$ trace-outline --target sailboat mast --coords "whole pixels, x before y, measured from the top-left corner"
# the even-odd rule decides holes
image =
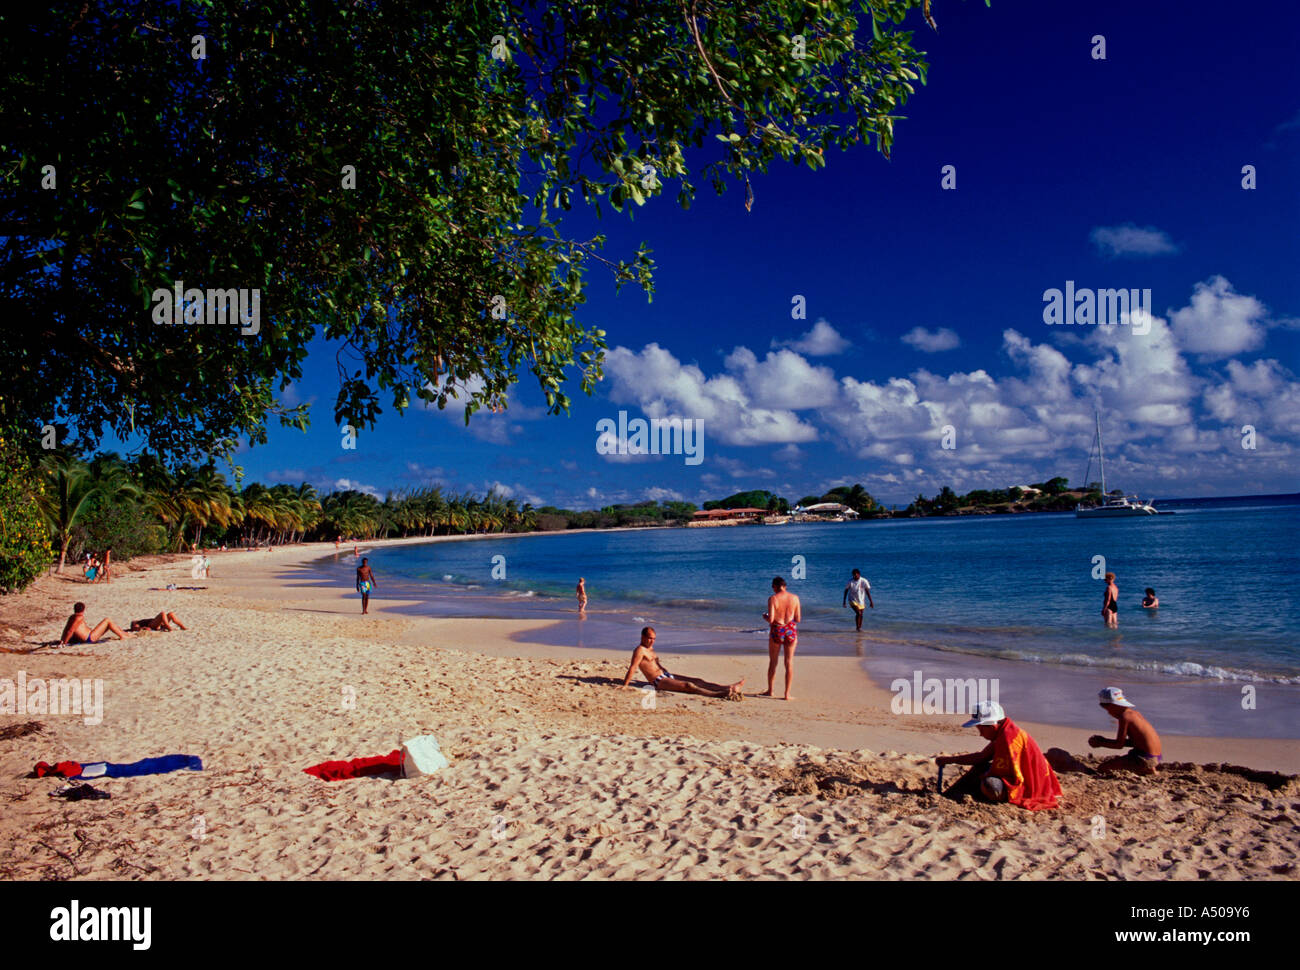
[[[1096,425],[1096,431],[1101,480],[1103,500],[1107,494],[1106,489],[1104,467],[1104,457],[1103,452],[1099,418],[1099,411],[1095,411]]]

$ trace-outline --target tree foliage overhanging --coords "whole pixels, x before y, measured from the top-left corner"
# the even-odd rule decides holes
[[[628,211],[665,192],[687,207],[700,184],[740,184],[751,202],[752,178],[779,158],[820,168],[829,150],[870,142],[888,153],[897,113],[927,69],[903,20],[931,0],[761,0],[743,4],[690,0],[556,2],[453,0],[436,5],[295,0],[273,5],[187,0],[174,4],[50,5],[19,15],[0,13],[0,56],[3,60],[0,214],[0,355],[9,369],[0,415],[31,429],[50,422],[89,448],[109,429],[124,440],[137,432],[152,453],[182,461],[229,451],[239,437],[264,444],[268,416],[302,427],[308,415],[276,397],[301,374],[310,339],[321,334],[338,348],[339,384],[334,420],[369,427],[387,403],[399,411],[413,400],[499,409],[522,372],[531,371],[553,412],[567,410],[569,380],[589,392],[600,376],[604,333],[579,321],[587,269],[596,263],[651,292],[653,264],[645,244],[625,259],[602,256],[603,237],[570,238],[562,220],[576,206]],[[260,288],[262,320],[257,335],[232,327],[158,325],[151,318],[151,294],[180,280],[188,288]]]

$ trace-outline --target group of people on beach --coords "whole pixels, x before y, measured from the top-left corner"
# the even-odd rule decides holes
[[[1115,572],[1106,572],[1105,577],[1106,585],[1103,596],[1102,614],[1105,624],[1109,628],[1118,628],[1118,615],[1119,593]],[[1141,604],[1144,609],[1155,610],[1159,608],[1160,602],[1153,588],[1147,587]]]
[[[112,633],[120,640],[131,638],[137,633],[147,631],[168,632],[174,629],[184,630],[188,629],[178,618],[175,612],[161,611],[155,616],[132,621],[126,631],[111,619],[106,617],[93,626],[88,623],[85,615],[87,607],[82,601],[73,605],[73,612],[66,622],[59,641],[60,646],[71,644],[93,644],[98,642],[108,633]]]
[[[84,578],[90,583],[105,582],[111,582],[111,547],[105,550],[102,558],[97,554],[88,550],[84,553],[82,566]]]
[[[949,764],[969,766],[967,773],[944,794],[954,797],[968,794],[991,801],[1010,803],[1032,810],[1055,808],[1062,794],[1054,769],[1030,734],[1010,719],[997,701],[980,701],[963,727],[974,727],[988,743],[983,749],[968,754],[936,757],[942,789],[942,769]],[[1108,759],[1094,769],[1063,752],[1055,752],[1062,769],[1107,773],[1121,769],[1150,775],[1163,758],[1159,735],[1117,686],[1100,691],[1100,706],[1119,723],[1114,739],[1096,733],[1087,739],[1093,748],[1130,749],[1126,754]],[[792,700],[793,665],[802,613],[799,597],[788,590],[784,577],[773,577],[764,618],[768,623],[768,652],[767,689],[757,696],[774,697],[777,668],[784,658],[784,700]],[[638,672],[656,692],[674,692],[741,701],[746,677],[727,685],[669,671],[655,650],[657,635],[653,626],[644,626],[620,689],[627,690]],[[875,608],[869,581],[855,567],[844,590],[841,604],[854,610],[856,628],[860,631],[865,610]],[[356,570],[356,587],[362,598],[363,614],[368,612],[369,595],[377,580],[365,557]],[[1113,573],[1106,573],[1107,591],[1104,612],[1113,618],[1119,594]],[[584,576],[580,577],[575,590],[579,615],[585,615],[588,599]],[[1159,604],[1153,589],[1147,588],[1143,606],[1156,609]]]
[[[993,802],[1007,802],[1034,811],[1057,807],[1062,791],[1051,762],[1028,733],[1011,720],[997,701],[980,701],[963,727],[974,727],[988,743],[982,750],[963,755],[935,757],[942,792],[942,769],[949,764],[971,766],[964,776],[943,794],[956,798],[967,794]],[[1125,754],[1110,758],[1093,768],[1057,748],[1051,752],[1059,769],[1104,774],[1127,770],[1143,775],[1154,774],[1163,759],[1161,738],[1150,723],[1125,696],[1122,688],[1111,686],[1099,691],[1099,704],[1118,724],[1114,739],[1098,733],[1087,738],[1090,748],[1131,749]]]
[[[798,625],[802,620],[801,604],[798,596],[789,591],[785,579],[777,575],[771,582],[772,593],[763,616],[768,623],[768,652],[767,689],[760,696],[773,697],[777,668],[784,659],[784,701],[793,700],[791,692],[794,670],[794,657],[798,642]],[[635,673],[640,669],[656,690],[671,691],[740,700],[744,697],[740,689],[745,678],[731,685],[714,684],[697,678],[672,675],[663,668],[654,652],[655,630],[648,626],[642,629],[641,641],[635,649],[629,670],[622,687],[626,689]],[[851,581],[845,591],[845,602],[852,592],[859,630],[865,602],[871,602],[869,583],[854,568]],[[585,609],[585,590],[579,603]]]
[[[803,621],[800,598],[788,590],[785,579],[777,575],[771,582],[772,593],[763,616],[768,623],[768,642],[769,662],[767,674],[767,690],[758,696],[775,697],[774,685],[778,666],[784,661],[784,701],[792,700],[794,657],[798,643],[798,625]],[[627,687],[636,671],[640,668],[657,690],[673,691],[740,700],[744,696],[739,689],[744,679],[732,685],[712,684],[696,678],[672,676],[663,669],[653,651],[654,629],[648,626],[643,628],[641,642],[636,649],[623,688]],[[854,609],[857,630],[861,630],[864,610],[874,607],[870,584],[855,567],[844,590],[843,604]],[[580,579],[578,587],[580,613],[584,611],[587,602],[584,581]]]

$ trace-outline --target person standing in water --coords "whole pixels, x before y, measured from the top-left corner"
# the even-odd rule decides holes
[[[1111,572],[1107,572],[1104,577],[1107,584],[1104,596],[1102,612],[1105,624],[1109,628],[1118,628],[1118,589],[1115,574]]]
[[[793,658],[797,644],[797,625],[802,619],[799,598],[787,590],[785,580],[778,575],[772,581],[773,594],[768,601],[768,609],[763,615],[770,625],[768,646],[769,652],[768,689],[762,696],[774,696],[774,680],[779,658],[784,649],[785,681],[784,700],[792,701],[791,690],[793,675]]]
[[[363,609],[362,614],[368,614],[368,602],[371,589],[378,585],[372,570],[368,565],[368,557],[363,557],[356,573],[356,589],[361,593]]]
[[[871,596],[871,588],[868,580],[861,576],[860,570],[856,569],[852,570],[851,578],[844,591],[843,605],[851,605],[854,611],[857,631],[861,632],[864,611],[868,603],[874,610],[874,602]]]
[[[586,605],[588,600],[587,593],[585,589],[585,578],[580,577],[576,587],[576,595],[578,603],[578,610],[580,613],[585,612]]]

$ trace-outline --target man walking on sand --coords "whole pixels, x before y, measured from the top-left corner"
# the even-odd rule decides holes
[[[869,582],[862,576],[859,569],[852,569],[851,578],[844,591],[843,605],[851,605],[854,611],[857,631],[861,632],[864,611],[868,602],[874,610],[874,602],[871,596],[871,588]]]
[[[368,565],[368,557],[363,557],[356,573],[356,590],[361,593],[363,609],[361,614],[366,615],[368,611],[368,602],[371,589],[378,585],[372,570]]]
[[[773,595],[768,599],[768,609],[763,615],[770,625],[768,647],[769,651],[768,690],[759,696],[774,696],[774,680],[780,654],[784,650],[785,680],[784,700],[789,701],[793,699],[790,692],[793,678],[793,659],[797,644],[797,625],[802,619],[799,598],[787,590],[785,580],[779,575],[772,580]]]

